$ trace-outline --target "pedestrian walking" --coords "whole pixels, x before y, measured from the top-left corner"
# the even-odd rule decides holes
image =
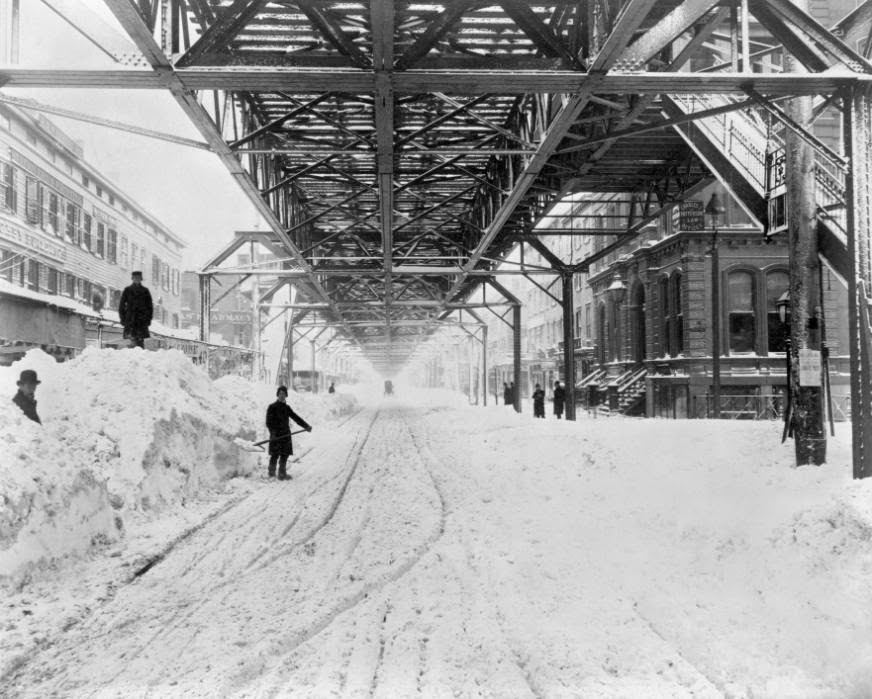
[[[270,457],[268,469],[269,478],[276,476],[276,466],[278,462],[278,480],[285,480],[289,479],[286,468],[288,457],[293,454],[292,438],[290,424],[291,418],[300,426],[310,433],[313,429],[306,421],[295,413],[287,403],[288,391],[285,386],[279,386],[276,393],[278,399],[268,407],[266,414],[266,425],[269,431],[269,453]]]
[[[511,391],[507,383],[504,381],[503,388],[503,395],[504,405],[508,405],[512,404],[512,400]]]
[[[328,393],[331,394],[335,393],[335,387],[333,382],[332,381],[328,389]]]
[[[151,294],[147,288],[142,285],[142,271],[133,271],[131,275],[132,283],[123,290],[120,300],[118,312],[120,320],[124,328],[124,338],[131,340],[135,347],[144,347],[144,339],[150,336],[149,327],[153,317],[153,306]]]
[[[12,400],[23,412],[29,419],[41,424],[41,421],[36,411],[37,402],[35,398],[35,393],[37,386],[41,382],[37,377],[37,372],[33,370],[22,370],[17,384],[19,388]]]
[[[561,386],[559,381],[555,381],[553,395],[554,413],[557,419],[561,419],[564,410],[565,400],[565,389]]]
[[[545,410],[544,406],[545,398],[545,393],[539,383],[535,384],[535,389],[532,396],[533,398],[533,404],[534,418],[545,418]]]

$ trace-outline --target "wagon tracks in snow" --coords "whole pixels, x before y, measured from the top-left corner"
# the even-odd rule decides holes
[[[447,505],[441,485],[433,473],[436,460],[428,447],[422,447],[406,421],[394,412],[393,419],[402,421],[405,435],[392,431],[391,438],[395,443],[400,442],[408,436],[408,442],[414,447],[420,469],[426,476],[438,503],[438,516],[435,525],[427,536],[410,550],[401,563],[391,565],[390,569],[361,586],[355,593],[340,597],[317,620],[296,632],[285,635],[274,643],[275,652],[280,654],[286,664],[292,664],[292,658],[302,647],[329,629],[339,618],[366,602],[374,601],[387,587],[400,581],[431,551],[438,540],[444,535],[447,515]],[[377,413],[365,437],[360,443],[342,486],[326,516],[301,540],[287,548],[298,551],[308,544],[332,522],[346,501],[345,496],[357,472],[357,465],[368,456],[365,451],[377,417]],[[347,562],[359,546],[363,537],[363,528],[370,523],[371,519],[365,510],[356,530],[345,544],[343,562]],[[231,682],[236,690],[253,680],[244,668]],[[381,636],[379,656],[383,658],[385,638]],[[402,464],[395,462],[387,464],[389,468],[400,468]],[[347,677],[347,668],[339,672],[341,677]],[[291,553],[285,550],[274,558]],[[386,600],[382,603],[387,610],[389,606]],[[386,621],[382,618],[381,630]],[[367,491],[372,495],[373,487]]]

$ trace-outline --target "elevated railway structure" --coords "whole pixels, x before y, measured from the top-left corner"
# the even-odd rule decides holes
[[[514,312],[516,369],[518,373],[520,305],[499,282],[500,274],[552,274],[562,279],[567,387],[573,389],[571,278],[633,237],[648,221],[717,178],[767,227],[767,191],[751,158],[730,153],[711,128],[712,118],[725,118],[760,151],[759,114],[764,112],[814,145],[832,181],[820,203],[821,254],[849,281],[851,306],[855,473],[872,469],[872,369],[868,315],[872,273],[869,236],[872,229],[870,110],[872,4],[864,3],[834,28],[824,28],[790,0],[578,0],[530,1],[428,0],[104,0],[125,33],[114,35],[72,0],[45,0],[119,63],[107,71],[0,66],[0,83],[12,87],[137,88],[170,92],[270,226],[268,231],[242,233],[203,270],[207,280],[236,249],[252,241],[268,246],[281,262],[268,270],[280,279],[264,302],[285,282],[297,286],[299,303],[288,310],[293,324],[303,319],[334,327],[376,367],[387,371],[409,359],[417,346],[457,311],[498,310],[475,300],[482,285],[497,289]],[[536,225],[562,197],[574,192],[623,193],[634,202],[616,243],[573,265],[557,258],[542,242]],[[791,122],[780,107],[786,98],[814,96],[817,108],[838,108],[844,117],[845,146],[835,155],[812,136],[809,124]],[[517,245],[531,246],[548,260],[549,270],[502,264]],[[800,72],[783,72],[786,56],[801,66]]]

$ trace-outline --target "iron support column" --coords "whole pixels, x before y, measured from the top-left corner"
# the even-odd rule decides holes
[[[799,355],[802,350],[820,351],[818,270],[817,209],[815,198],[815,163],[814,150],[808,142],[789,128],[785,136],[788,231],[790,318],[790,358],[793,363],[791,374],[792,418],[796,465],[821,464],[826,460],[826,436],[823,420],[823,395],[819,377],[816,385],[808,385],[803,372],[797,371]],[[808,123],[811,119],[811,97],[798,97],[789,101],[788,112],[793,120],[799,123]]]
[[[515,412],[522,413],[521,402],[521,304],[513,304],[512,308],[513,320],[512,326],[513,330],[513,376],[514,384],[513,401]]]
[[[483,406],[487,407],[487,399],[488,389],[487,385],[488,377],[487,350],[487,341],[488,329],[487,325],[482,325],[482,331],[483,335],[482,340],[482,370],[481,374],[482,378],[482,386]]]
[[[572,284],[573,280],[572,272],[565,271],[561,272],[562,290],[563,328],[563,356],[564,366],[565,420],[575,420],[575,375],[574,352],[574,304]]]
[[[210,334],[211,287],[211,274],[199,274],[200,307],[199,330],[199,340],[203,342],[208,342]]]
[[[721,326],[720,322],[721,316],[719,251],[718,247],[717,230],[716,228],[713,235],[711,257],[712,311],[712,417],[719,420],[721,416],[721,403],[720,399],[721,379],[720,367],[721,343]]]
[[[843,91],[843,119],[844,153],[849,163],[846,176],[847,232],[849,259],[852,273],[848,275],[848,308],[853,477],[858,479],[872,476],[872,354],[869,306],[869,296],[872,290],[872,243],[870,236],[872,221],[872,205],[870,189],[872,181],[872,148],[869,140],[872,135],[872,116],[869,111],[872,104],[872,91],[864,86]]]
[[[287,355],[286,362],[286,374],[285,381],[289,391],[293,391],[293,367],[294,349],[293,351],[294,339],[293,316],[291,311],[289,311],[288,325],[286,343],[286,351]]]
[[[211,330],[211,274],[199,274],[200,292],[200,307],[199,338],[201,342],[208,342]],[[208,375],[210,362],[208,345],[205,350],[204,368]]]
[[[311,345],[311,389],[313,396],[317,393],[316,370],[316,342],[314,339],[310,341]]]

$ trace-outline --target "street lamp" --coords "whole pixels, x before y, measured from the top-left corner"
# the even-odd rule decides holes
[[[715,419],[720,419],[720,337],[721,333],[720,326],[720,300],[719,257],[717,236],[719,227],[723,222],[725,210],[718,193],[714,191],[705,208],[705,216],[709,225],[713,232],[711,252],[712,303],[712,393],[713,409],[712,414]]]
[[[612,282],[606,290],[616,303],[620,303],[623,299],[627,289],[627,284],[622,278],[619,272],[615,272]]]
[[[788,316],[789,315],[790,301],[789,291],[785,291],[775,302],[775,306],[778,312],[780,321],[782,325],[786,325]]]

